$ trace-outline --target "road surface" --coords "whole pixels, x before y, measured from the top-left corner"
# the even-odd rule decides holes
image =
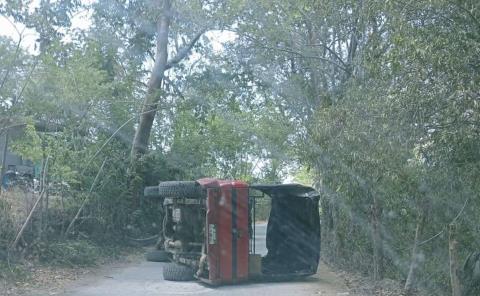
[[[206,296],[223,295],[240,296],[253,295],[257,296],[264,295],[280,296],[285,295],[314,295],[331,296],[350,295],[340,279],[324,265],[320,266],[317,274],[302,281],[281,282],[273,283],[250,283],[239,285],[225,286],[213,288],[196,282],[177,282],[165,281],[162,276],[163,263],[148,262],[144,261],[136,264],[102,271],[94,277],[78,281],[74,285],[67,287],[63,296],[148,296],[171,295],[202,295]],[[258,224],[256,228],[256,247],[257,253],[266,254],[265,240],[266,224]]]

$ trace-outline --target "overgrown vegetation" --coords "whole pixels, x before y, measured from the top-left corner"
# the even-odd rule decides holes
[[[163,180],[195,179],[203,176],[270,182],[292,179],[314,184],[322,194],[322,258],[331,264],[361,272],[377,280],[387,277],[401,281],[409,294],[421,288],[435,295],[478,295],[480,279],[471,260],[479,251],[479,194],[480,4],[474,0],[376,1],[249,1],[97,1],[89,6],[81,1],[43,1],[35,11],[27,8],[29,1],[8,1],[0,6],[1,16],[38,32],[37,51],[25,51],[20,29],[16,41],[0,37],[0,135],[10,139],[10,149],[40,165],[42,185],[66,184],[63,189],[45,195],[16,250],[35,254],[34,247],[55,240],[56,248],[36,250],[39,258],[62,258],[70,247],[82,253],[96,252],[96,247],[85,242],[121,244],[129,238],[156,234],[162,209],[141,199],[141,187]],[[0,250],[8,248],[28,214],[28,210],[18,220],[11,209],[15,202],[0,199]],[[91,24],[86,30],[74,30],[70,17],[80,11],[91,12]],[[74,253],[68,262],[82,265]],[[73,220],[71,232],[64,233]]]
[[[268,98],[274,100],[279,109],[287,105],[288,118],[292,118],[296,153],[301,164],[313,171],[316,187],[325,195],[322,201],[323,225],[323,258],[333,264],[363,272],[378,280],[387,277],[404,281],[406,290],[411,293],[417,288],[425,288],[435,295],[454,294],[476,295],[469,287],[478,285],[478,278],[462,270],[466,257],[478,251],[478,186],[479,160],[478,156],[479,42],[478,27],[479,5],[473,1],[418,1],[414,3],[391,1],[282,1],[260,2],[250,4],[240,29],[239,40],[232,48],[232,56],[239,52],[253,60],[248,64],[269,88]],[[449,285],[456,277],[464,288]],[[455,245],[458,250],[448,250]]]

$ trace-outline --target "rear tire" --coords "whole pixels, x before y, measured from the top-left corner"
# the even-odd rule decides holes
[[[194,272],[192,268],[182,265],[174,263],[167,263],[163,268],[163,277],[165,280],[172,281],[189,281],[194,280]]]
[[[201,185],[194,181],[167,181],[165,182],[160,182],[158,189],[158,196],[168,198],[198,198],[202,196],[202,190]]]
[[[161,250],[153,250],[155,251],[151,251],[145,254],[145,258],[147,261],[154,262],[169,262],[170,260],[170,258],[168,252]]]

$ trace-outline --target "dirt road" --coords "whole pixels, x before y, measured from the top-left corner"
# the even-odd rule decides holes
[[[163,263],[144,262],[111,268],[106,268],[87,278],[76,282],[65,290],[62,296],[131,296],[182,295],[229,295],[233,296],[254,295],[272,295],[276,296],[287,295],[314,295],[331,296],[350,295],[340,279],[324,265],[320,265],[318,274],[302,281],[297,281],[277,283],[253,283],[231,286],[226,286],[214,288],[203,285],[197,282],[177,282],[165,281],[162,276]],[[256,244],[258,252],[265,254],[265,223],[256,227]]]

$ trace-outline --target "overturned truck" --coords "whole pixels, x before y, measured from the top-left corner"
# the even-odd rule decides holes
[[[157,186],[146,187],[144,193],[146,197],[159,199],[163,204],[165,210],[160,244],[161,250],[155,252],[154,261],[168,261],[163,270],[164,280],[191,280],[195,278],[205,283],[213,285],[232,284],[252,280],[289,280],[312,275],[317,272],[320,253],[320,226],[318,205],[319,195],[313,188],[296,184],[266,185],[249,185],[245,182],[213,179],[202,179],[195,181],[174,181],[162,182]],[[265,236],[267,253],[263,257],[256,253],[255,236],[255,216],[256,202],[257,198],[271,198],[271,208]]]

